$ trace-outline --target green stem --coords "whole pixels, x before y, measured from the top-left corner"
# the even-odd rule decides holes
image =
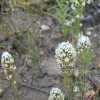
[[[11,86],[14,92],[14,95],[16,100],[20,100],[20,98],[18,94],[18,92],[16,80],[14,72],[12,74],[13,76],[10,81]]]
[[[63,73],[63,77],[64,77],[63,81],[64,85],[64,88],[67,89],[68,93],[68,100],[73,100],[73,89],[72,82],[73,82],[71,69],[67,70],[69,71]]]

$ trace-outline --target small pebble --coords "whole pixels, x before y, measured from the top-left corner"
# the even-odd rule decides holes
[[[87,31],[86,33],[89,37],[91,35],[91,31]]]
[[[41,25],[41,29],[42,31],[46,31],[50,29],[51,28],[47,25]]]

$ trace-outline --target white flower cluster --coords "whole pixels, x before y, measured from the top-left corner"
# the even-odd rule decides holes
[[[50,92],[50,94],[48,100],[64,100],[64,95],[62,91],[58,88],[52,88]]]
[[[65,67],[66,70],[66,65],[67,66],[72,66],[75,61],[76,57],[76,51],[74,47],[73,47],[71,43],[70,44],[68,40],[67,42],[63,42],[59,44],[55,51],[55,56],[57,63],[63,67],[64,67]],[[63,68],[63,69],[64,69],[64,68]]]
[[[14,64],[14,59],[11,54],[7,52],[3,52],[3,54],[1,56],[1,64],[4,70],[4,72],[6,76],[6,77],[9,81],[13,76],[12,77],[12,73],[16,68],[16,66]]]
[[[75,18],[74,18],[70,19],[71,20],[66,19],[64,25],[65,23],[65,25],[70,27],[75,21]]]
[[[14,60],[10,53],[9,54],[6,50],[5,53],[4,51],[1,57],[1,64],[9,64],[14,63]]]
[[[79,49],[81,51],[86,48],[90,48],[91,46],[91,42],[88,36],[82,35],[80,35],[80,36],[77,43],[77,49]]]
[[[80,90],[78,86],[74,86],[73,91],[74,92],[79,92]]]
[[[78,8],[79,9],[83,9],[84,8],[86,4],[86,0],[65,0],[66,2],[65,3],[65,7],[66,11],[65,9],[66,12],[64,13],[68,13],[66,16],[65,23],[64,24],[69,27],[73,25],[73,23],[74,23],[78,20],[76,19],[80,20],[81,15],[82,17],[82,12],[79,12]],[[68,15],[68,16],[67,17],[67,15]]]

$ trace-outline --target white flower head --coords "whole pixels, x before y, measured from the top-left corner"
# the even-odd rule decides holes
[[[73,91],[74,92],[79,92],[80,91],[78,86],[74,86]]]
[[[65,20],[65,23],[63,23],[67,26],[71,26],[72,24],[73,23],[69,20]]]
[[[68,26],[69,27],[75,22],[75,18],[70,18],[72,19],[67,20],[69,19],[66,19],[64,25]]]
[[[1,64],[4,70],[4,74],[5,74],[7,79],[10,80],[12,77],[13,76],[12,73],[15,69],[14,60],[14,59],[11,54],[6,51],[2,53],[4,54],[1,55]]]
[[[68,40],[67,42],[63,42],[59,44],[58,45],[58,46],[55,51],[55,56],[56,60],[59,65],[67,67],[65,66],[73,66],[71,65],[75,62],[76,56],[76,51],[72,45],[71,42],[70,44]],[[63,69],[64,69],[64,68],[63,67]]]
[[[82,35],[80,35],[80,36],[77,43],[77,48],[81,50],[86,48],[90,48],[91,46],[91,42],[88,36]]]
[[[4,54],[1,55],[1,62],[2,66],[4,64],[13,64],[14,63],[14,59],[11,54],[6,51],[2,53]]]
[[[79,20],[80,16],[79,13],[78,15],[77,13],[76,18],[78,18]]]
[[[50,94],[48,100],[64,100],[64,95],[62,91],[58,88],[53,88],[50,90]]]
[[[76,10],[75,6],[76,5],[72,4],[71,5],[72,10]]]
[[[82,3],[83,8],[86,4],[86,2],[84,0]]]

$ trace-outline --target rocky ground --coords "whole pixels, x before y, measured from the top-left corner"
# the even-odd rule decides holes
[[[60,33],[59,29],[60,27],[57,21],[53,18],[51,16],[45,15],[40,14],[32,12],[30,13],[25,10],[21,8],[18,8],[10,14],[5,15],[1,16],[0,35],[0,53],[1,53],[5,50],[7,50],[13,54],[15,58],[16,68],[17,66],[16,74],[18,85],[19,95],[21,96],[21,100],[47,100],[49,94],[49,90],[53,87],[55,86],[60,88],[63,89],[62,83],[60,81],[61,77],[61,73],[60,68],[56,63],[55,61],[54,54],[55,48],[59,42],[63,40],[62,34]],[[90,79],[97,88],[100,88],[100,37],[100,27],[99,22],[100,10],[100,6],[99,4],[87,10],[86,16],[82,20],[83,24],[84,22],[84,27],[85,31],[91,31],[91,34],[86,34],[90,37],[93,44],[94,55],[93,62],[90,66],[93,71],[92,78],[90,76]],[[9,82],[5,79],[2,68],[1,66],[0,73],[0,87],[2,91],[1,90],[0,96],[0,100],[15,100],[13,96],[13,92],[11,88],[10,87]],[[32,34],[32,47],[29,47],[29,44],[27,44],[27,31],[30,31]],[[32,61],[30,58],[30,54],[29,49],[32,49],[34,57]],[[97,7],[96,9],[94,8]]]
[[[60,81],[60,70],[57,66],[55,62],[54,55],[54,51],[55,47],[59,41],[62,36],[61,35],[58,30],[59,30],[59,25],[57,25],[57,21],[52,18],[48,16],[41,16],[37,14],[33,14],[31,17],[29,13],[25,12],[21,9],[17,9],[10,15],[5,16],[1,19],[4,20],[1,22],[5,24],[4,29],[1,29],[0,38],[0,43],[1,45],[0,50],[2,54],[2,51],[7,50],[11,52],[11,53],[15,55],[16,64],[17,70],[16,74],[18,83],[19,94],[20,94],[22,99],[20,100],[47,100],[50,88],[54,86],[61,86]],[[33,43],[34,47],[38,47],[39,51],[37,55],[39,55],[39,62],[33,65],[32,64],[30,60],[30,56],[26,48],[28,48],[27,40],[26,36],[26,32],[29,28],[30,29],[33,35]],[[13,92],[10,88],[8,81],[4,78],[2,70],[2,67],[1,69],[1,74],[0,86],[3,91],[1,94],[0,100],[14,100],[13,96]],[[35,70],[36,71],[38,72],[34,74]],[[36,77],[35,78],[32,76],[36,75]],[[33,47],[33,51],[34,53],[34,49]],[[7,29],[8,27],[8,31]]]

